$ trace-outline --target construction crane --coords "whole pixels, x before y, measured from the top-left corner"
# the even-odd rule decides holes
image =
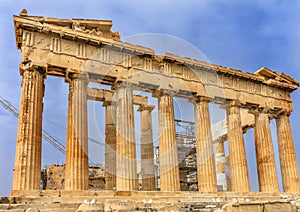
[[[42,130],[42,137],[49,143],[62,153],[65,155],[66,154],[65,150],[65,146],[63,144],[53,137],[48,133],[44,130]],[[0,96],[0,103],[3,107],[17,118],[18,118],[19,114],[19,112],[18,110],[12,103]],[[88,138],[89,140],[90,141],[102,146],[105,145],[101,142],[97,141],[97,140],[92,138]]]
[[[63,144],[61,143],[56,139],[49,134],[44,130],[42,130],[42,135],[44,139],[52,145],[58,150],[62,153],[65,154],[65,148]],[[19,111],[18,110],[12,103],[0,96],[0,102],[3,107],[8,111],[13,114],[17,119],[19,115]]]

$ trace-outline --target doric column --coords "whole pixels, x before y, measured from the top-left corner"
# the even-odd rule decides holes
[[[227,120],[228,138],[229,160],[231,176],[232,191],[241,192],[250,192],[250,187],[248,174],[248,170],[244,140],[241,119],[239,104],[237,101],[232,101],[227,104]]]
[[[69,82],[68,114],[68,120],[66,152],[66,159],[65,182],[65,190],[84,190],[88,189],[88,136],[87,107],[87,76],[84,74],[82,74],[78,77],[73,77]]]
[[[215,162],[212,142],[211,125],[209,111],[209,107],[208,105],[209,99],[204,97],[197,97],[194,104],[195,108],[195,118],[196,140],[197,166],[198,176],[198,187],[199,191],[204,192],[217,192],[217,184],[216,175]]]
[[[150,105],[145,106],[141,105],[138,110],[139,112],[140,110],[140,118],[141,146],[141,164],[142,186],[142,190],[155,190],[155,177],[154,156],[154,147],[153,143],[152,126],[152,122],[151,111],[153,110],[154,106]]]
[[[268,113],[268,109],[260,109],[255,115],[255,138],[256,158],[258,173],[259,187],[261,192],[278,192],[279,188],[275,162],[274,155],[272,140],[270,128],[270,122]]]
[[[225,163],[226,161],[225,156],[224,141],[217,141],[219,142],[215,143],[215,151],[216,165],[217,183],[218,186],[221,186],[223,191],[226,190],[227,190],[226,178],[225,171]]]
[[[282,176],[283,188],[285,192],[300,192],[300,182],[298,168],[295,151],[290,122],[289,117],[290,113],[286,112],[285,112],[281,114],[276,118],[277,132],[278,140],[278,146],[280,158],[280,163]]]
[[[106,119],[105,128],[105,181],[106,189],[112,189],[116,187],[116,103],[115,103],[111,101],[106,101],[102,104],[105,108]]]
[[[136,146],[135,137],[134,120],[133,101],[132,86],[126,83],[122,83],[117,87],[116,92],[117,101],[116,124],[116,189],[119,191],[128,191],[137,190],[137,175],[136,152]]]
[[[158,113],[159,123],[159,149],[160,171],[160,191],[179,191],[180,189],[179,169],[178,158],[178,153],[177,149],[176,136],[174,114],[173,99],[171,95],[167,93],[163,92],[158,92],[158,94],[154,95],[158,97],[158,109],[159,115]]]
[[[16,147],[16,154],[14,170],[13,190],[40,190],[41,168],[41,156],[42,134],[42,119],[43,107],[44,85],[45,74],[43,69],[39,67],[35,68],[29,67],[30,68],[21,70],[23,78],[22,81],[22,90],[20,104],[20,110],[18,126],[18,131]]]

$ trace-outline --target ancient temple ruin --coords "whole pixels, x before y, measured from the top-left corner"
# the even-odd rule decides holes
[[[41,175],[41,155],[44,81],[47,76],[63,77],[69,85],[68,118],[66,145],[65,188],[60,195],[70,192],[88,192],[88,164],[87,101],[102,101],[107,113],[103,121],[106,125],[105,134],[105,191],[124,192],[133,192],[138,191],[136,143],[134,124],[133,105],[138,105],[141,118],[141,153],[143,190],[148,191],[175,193],[182,196],[197,196],[205,194],[218,196],[217,174],[222,172],[225,161],[217,159],[224,156],[224,142],[228,141],[232,196],[236,192],[250,193],[250,187],[243,133],[247,127],[254,127],[259,189],[261,193],[279,193],[279,184],[276,169],[270,127],[270,119],[276,119],[277,133],[281,172],[284,192],[300,193],[299,175],[289,117],[292,111],[292,101],[290,94],[299,87],[299,82],[283,73],[279,74],[267,68],[262,68],[252,74],[167,53],[161,56],[156,55],[152,49],[123,42],[118,32],[111,32],[112,22],[104,20],[65,19],[47,18],[29,15],[24,11],[14,18],[17,49],[22,50],[22,59],[20,65],[20,73],[22,77],[22,89],[13,184],[11,196],[15,197],[39,195]],[[185,98],[194,104],[195,124],[195,145],[197,181],[198,192],[190,193],[180,193],[180,175],[178,153],[176,139],[173,97]],[[160,189],[157,191],[155,181],[154,152],[151,115],[154,106],[148,104],[147,97],[132,94],[134,90],[151,93],[158,100]],[[209,104],[217,104],[226,111],[227,132],[225,136],[217,138],[212,137]],[[90,82],[111,86],[111,90],[98,89],[89,87]],[[219,144],[215,152],[213,147],[215,143]],[[250,120],[251,124],[241,124]]]

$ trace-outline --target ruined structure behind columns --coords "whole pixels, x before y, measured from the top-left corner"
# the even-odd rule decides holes
[[[285,192],[299,192],[300,190],[300,183],[298,167],[296,157],[293,138],[292,135],[290,122],[289,117],[290,113],[288,112],[283,112],[276,118],[278,145],[280,160],[280,165],[281,169],[282,177],[283,188]]]
[[[66,150],[66,162],[65,185],[65,190],[84,190],[88,189],[88,147],[87,106],[87,77],[84,73],[79,76],[75,76],[69,80],[69,91],[68,114],[67,143]]]
[[[106,101],[102,104],[105,108],[105,181],[106,189],[112,189],[116,187],[116,103],[111,101]]]
[[[158,101],[159,123],[159,146],[160,168],[160,191],[179,191],[180,189],[179,169],[178,158],[177,146],[176,141],[176,136],[174,116],[173,97],[167,93],[161,92],[158,95]]]
[[[18,127],[18,132],[16,148],[16,154],[14,170],[13,190],[40,190],[41,168],[42,125],[43,100],[44,92],[44,70],[39,67],[25,67],[23,66],[21,70],[22,77],[22,90],[20,104],[20,111]]]
[[[194,104],[195,110],[195,118],[196,140],[197,167],[198,173],[198,187],[199,191],[204,192],[216,192],[217,190],[216,172],[214,155],[212,141],[211,126],[209,110],[208,105],[209,99],[202,97],[197,97]]]
[[[155,177],[154,156],[154,151],[152,127],[152,120],[151,113],[154,107],[155,106],[145,106],[141,105],[138,110],[139,112],[140,110],[140,118],[141,146],[141,163],[142,185],[142,190],[155,190]]]
[[[137,175],[136,152],[136,147],[134,125],[133,97],[131,84],[123,83],[119,84],[116,90],[117,105],[116,120],[116,189],[119,191],[128,191],[137,190]]]
[[[259,184],[259,188],[261,192],[278,192],[279,190],[278,179],[276,170],[276,166],[274,157],[274,153],[271,134],[270,127],[270,122],[269,118],[268,109],[261,108],[255,114],[255,141],[256,157],[258,176]]]

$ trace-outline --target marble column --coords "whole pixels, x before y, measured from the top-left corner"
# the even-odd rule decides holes
[[[261,192],[278,192],[279,190],[278,180],[275,161],[271,134],[270,127],[270,122],[268,113],[268,109],[260,109],[255,115],[255,138],[256,158],[258,174],[259,186]]]
[[[105,126],[105,183],[106,189],[110,189],[110,190],[116,187],[116,105],[114,102],[110,101],[106,101],[102,104],[105,108],[106,119]]]
[[[283,188],[285,192],[300,192],[300,181],[298,168],[295,151],[291,128],[289,117],[290,113],[286,112],[281,113],[276,119],[277,130],[278,144],[279,153],[280,159],[280,164],[282,176]]]
[[[217,192],[217,185],[215,163],[212,140],[211,127],[210,117],[209,110],[209,99],[204,97],[197,97],[194,104],[195,108],[195,119],[196,141],[197,164],[198,180],[198,190],[201,192]]]
[[[239,104],[237,101],[232,101],[227,104],[227,120],[228,140],[229,160],[231,176],[232,191],[237,192],[250,192],[250,186],[248,174],[248,168],[245,147],[243,133],[241,118]]]
[[[35,68],[31,67],[22,71],[22,90],[20,104],[20,111],[18,125],[18,131],[16,147],[16,154],[14,170],[13,190],[40,190],[41,168],[41,157],[42,135],[42,119],[43,107],[44,85],[45,74],[43,69],[39,67]]]
[[[139,112],[140,110],[140,121],[141,143],[141,164],[142,186],[142,190],[155,190],[156,186],[155,185],[155,177],[154,156],[154,147],[153,142],[152,125],[152,121],[151,112],[154,108],[154,106],[150,105],[145,106],[141,105],[138,110]]]
[[[68,113],[67,143],[66,146],[66,159],[65,182],[65,190],[88,190],[88,133],[87,110],[87,84],[88,82],[86,74],[82,74],[78,77],[74,77],[69,83]]]
[[[131,84],[123,83],[119,84],[116,90],[117,103],[116,122],[116,189],[119,191],[128,191],[137,190],[137,185],[138,181],[137,176],[136,151],[134,120],[133,99],[132,88]]]
[[[222,187],[221,191],[227,190],[226,178],[225,171],[225,161],[226,163],[225,154],[224,141],[217,141],[219,142],[215,143],[215,151],[216,165],[217,183],[218,187],[220,186]]]
[[[179,191],[180,189],[179,169],[178,156],[175,125],[174,114],[173,100],[172,96],[164,92],[160,92],[158,96],[158,108],[159,112],[158,116],[159,120],[159,149],[160,171],[160,191]]]

